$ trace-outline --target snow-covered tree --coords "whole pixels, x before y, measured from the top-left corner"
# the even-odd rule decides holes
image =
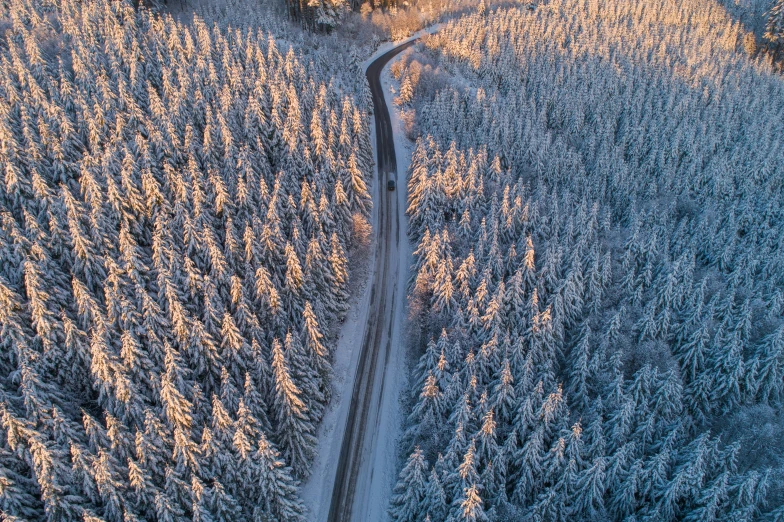
[[[714,429],[727,441],[752,439],[742,421],[761,401],[773,419],[781,409],[781,292],[780,215],[781,139],[784,84],[771,63],[752,59],[737,48],[745,35],[722,8],[661,0],[642,9],[639,1],[601,5],[580,0],[560,0],[543,8],[510,7],[469,14],[446,24],[400,65],[400,100],[412,105],[418,133],[408,171],[408,234],[415,244],[409,291],[410,309],[418,311],[419,360],[412,372],[405,450],[418,446],[433,466],[448,507],[444,513],[437,487],[421,512],[433,520],[485,515],[491,519],[682,520],[773,517],[756,484],[768,465],[716,445]],[[438,75],[439,89],[417,88],[430,80],[414,63],[429,63]],[[718,99],[746,108],[730,113],[719,109]],[[774,113],[754,110],[761,98],[774,107]],[[700,93],[683,85],[705,85],[706,77],[716,80]],[[696,36],[710,27],[710,46]],[[719,128],[744,129],[728,139]],[[688,21],[676,27],[665,22],[669,16]],[[762,452],[774,461],[781,452],[772,448]]]
[[[0,365],[3,378],[0,438],[0,509],[8,520],[300,520],[305,517],[293,475],[306,476],[312,460],[313,434],[328,400],[334,327],[347,310],[353,215],[368,215],[370,159],[366,99],[357,96],[365,80],[342,54],[327,63],[299,44],[280,50],[273,34],[259,28],[238,30],[200,19],[178,20],[157,11],[134,9],[130,2],[12,0],[0,6],[0,15],[11,43],[0,49],[3,114],[0,125],[3,173],[0,194]],[[336,15],[345,5],[334,1],[323,4]],[[352,182],[348,194],[339,178]]]

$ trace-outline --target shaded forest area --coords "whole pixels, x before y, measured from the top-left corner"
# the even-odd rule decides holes
[[[402,469],[389,512],[395,521],[530,520],[782,520],[784,513],[784,448],[780,441],[784,387],[784,153],[784,82],[767,57],[752,58],[743,49],[744,30],[711,0],[601,3],[593,0],[558,0],[529,9],[494,10],[449,22],[401,67],[398,101],[418,139],[408,174],[410,236],[417,242],[409,302],[423,336],[413,374]]]

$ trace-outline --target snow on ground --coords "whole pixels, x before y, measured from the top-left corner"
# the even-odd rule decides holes
[[[373,234],[371,243],[365,250],[365,255],[351,261],[357,262],[359,266],[351,267],[352,295],[349,303],[350,307],[340,331],[333,363],[333,392],[329,407],[317,432],[317,454],[312,467],[310,477],[303,483],[300,493],[309,511],[307,518],[313,522],[327,521],[344,430],[351,401],[352,392],[364,335],[368,319],[371,288],[370,282],[374,275],[374,254],[376,250],[377,237]],[[374,160],[377,156],[374,118],[371,117],[369,128]],[[375,231],[378,229],[378,208],[374,205],[371,215],[371,223]],[[368,186],[369,192],[373,195],[378,178],[375,168]]]
[[[372,431],[369,426],[366,436],[378,436],[373,451],[370,477],[361,477],[357,484],[354,519],[360,521],[386,521],[389,498],[397,477],[397,445],[403,420],[400,416],[400,399],[408,378],[405,343],[407,302],[405,291],[412,259],[413,248],[407,238],[406,195],[406,176],[413,146],[406,138],[391,91],[394,80],[389,74],[389,63],[382,73],[381,80],[393,127],[397,165],[400,243],[393,255],[398,255],[398,279],[395,283],[395,291],[401,294],[395,301],[395,319],[391,334],[391,348],[385,370],[379,425]],[[370,254],[363,262],[364,267],[352,272],[352,278],[357,276],[362,287],[356,289],[350,303],[351,307],[340,332],[333,368],[335,375],[332,401],[318,432],[318,454],[313,464],[311,477],[302,485],[301,494],[309,511],[308,520],[318,522],[327,521],[338,461],[364,334],[369,312],[371,281],[374,275],[374,259]],[[423,30],[404,40],[384,43],[363,65],[364,70],[378,57],[395,46],[438,30],[440,24]],[[371,117],[370,129],[374,158],[377,158],[375,124]],[[378,229],[378,211],[374,205],[371,219],[374,229]],[[378,176],[376,171],[368,188],[373,195]],[[375,253],[377,239],[375,234],[367,252]]]
[[[387,41],[380,45],[372,55],[366,60],[362,64],[363,69],[366,70],[370,64],[383,54],[393,48],[415,39],[419,38],[425,35],[432,34],[436,32],[442,27],[443,23],[438,23],[421,30],[404,39],[393,41]],[[390,109],[390,115],[394,118],[393,112],[390,98],[386,101]],[[398,163],[400,166],[400,154],[397,154],[398,158]],[[390,64],[399,59],[399,56],[390,62]],[[386,71],[389,67],[389,63],[385,69]],[[397,152],[397,140],[396,142],[396,154]],[[386,89],[384,93],[389,93]],[[382,76],[382,84],[383,82],[383,74]]]
[[[387,510],[391,493],[397,478],[398,456],[398,442],[401,435],[402,422],[400,401],[408,380],[406,344],[407,302],[406,287],[409,271],[413,258],[413,247],[407,238],[406,193],[406,175],[414,145],[406,138],[397,108],[393,103],[392,85],[396,83],[389,71],[389,66],[408,51],[404,51],[382,70],[381,81],[390,115],[393,130],[397,163],[397,192],[400,241],[394,255],[398,256],[399,269],[394,291],[398,293],[395,305],[388,360],[384,367],[382,399],[379,417],[380,421],[373,434],[369,430],[366,436],[376,436],[372,454],[367,456],[371,459],[370,473],[367,477],[359,476],[355,501],[354,520],[380,522],[388,520]],[[432,33],[433,29],[417,33],[412,39],[425,32]]]
[[[312,474],[302,486],[301,495],[309,511],[308,520],[319,521],[327,519],[343,433],[351,400],[351,395],[369,309],[370,287],[367,283],[372,276],[372,256],[364,262],[369,265],[363,276],[362,286],[358,291],[358,295],[352,296],[351,307],[341,328],[333,365],[334,376],[333,383],[333,396],[328,410],[317,432],[318,441],[317,454],[312,467]]]

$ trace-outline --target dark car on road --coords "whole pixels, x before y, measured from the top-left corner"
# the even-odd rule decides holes
[[[396,187],[396,183],[395,180],[391,179],[389,179],[387,183],[387,187],[389,191],[394,191]]]

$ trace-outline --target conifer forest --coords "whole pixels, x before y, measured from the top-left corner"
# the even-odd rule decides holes
[[[517,8],[467,16],[450,23],[426,41],[424,54],[465,85],[416,94],[426,74],[415,59],[401,73],[400,97],[417,105],[419,135],[408,172],[409,234],[417,244],[411,278],[412,309],[422,320],[424,350],[414,370],[405,446],[408,458],[396,484],[391,510],[394,520],[611,520],[690,521],[784,519],[780,436],[752,432],[769,421],[780,428],[784,383],[784,85],[780,74],[738,52],[739,29],[712,2],[597,2],[593,0],[555,0],[535,11]]]
[[[346,312],[348,275],[347,254],[357,222],[366,221],[372,206],[367,188],[372,161],[366,110],[360,109],[351,93],[337,89],[289,50],[262,32],[219,31],[198,22],[190,28],[119,2],[12,0],[4,6],[5,32],[0,70],[3,183],[0,193],[0,326],[2,341],[0,392],[0,509],[5,520],[98,521],[175,520],[305,520],[297,482],[307,476],[315,445],[315,432],[331,394],[330,331]]]
[[[784,521],[784,0],[184,0],[2,0],[0,9],[0,522],[655,522]]]

